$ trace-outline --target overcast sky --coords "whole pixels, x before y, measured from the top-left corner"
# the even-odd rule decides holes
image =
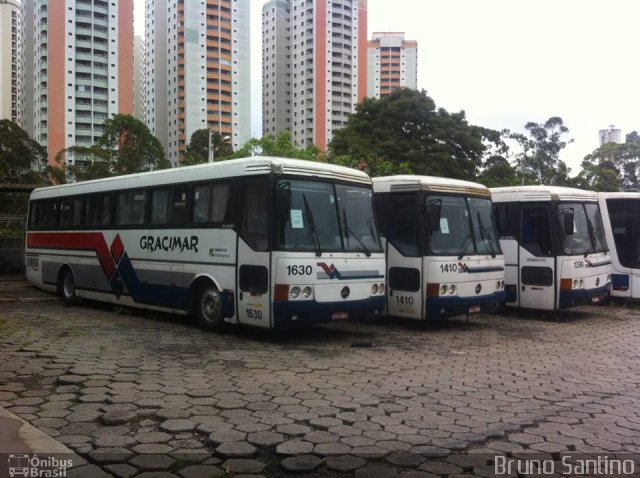
[[[613,124],[625,134],[640,129],[640,85],[638,56],[640,33],[637,23],[640,16],[640,2],[633,0],[584,1],[575,0],[368,0],[368,38],[375,31],[400,31],[406,33],[406,39],[418,41],[418,88],[427,90],[438,106],[453,112],[465,110],[469,123],[491,128],[523,131],[525,123],[532,121],[540,123],[552,116],[561,116],[575,141],[565,149],[561,156],[572,169],[572,175],[578,174],[582,158],[598,146],[598,130]],[[245,0],[251,3],[252,85],[252,134],[261,136],[261,9],[266,0]],[[136,34],[144,34],[143,16],[144,0],[135,0]]]

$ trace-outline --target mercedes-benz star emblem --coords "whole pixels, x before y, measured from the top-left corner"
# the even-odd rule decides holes
[[[340,294],[343,299],[347,299],[348,298],[350,294],[350,290],[348,286],[344,286],[346,287],[343,287]]]
[[[482,288],[481,284],[477,284],[475,288],[475,293],[478,294],[481,292]]]

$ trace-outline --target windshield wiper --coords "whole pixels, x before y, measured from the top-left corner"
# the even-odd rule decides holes
[[[590,241],[592,244],[594,254],[597,251],[597,242],[599,242],[603,249],[606,249],[603,241],[599,234],[597,233],[595,228],[586,210],[585,215],[587,222],[588,227],[590,236]],[[585,257],[589,254],[587,253]]]
[[[477,215],[478,223],[480,229],[480,233],[482,241],[488,242],[491,250],[491,254],[492,258],[496,258],[496,253],[492,242],[490,238],[485,237],[485,233],[488,233],[481,219],[480,211],[478,210],[476,211]]]
[[[354,238],[360,247],[365,253],[368,258],[371,254],[370,250],[366,246],[359,236],[348,226],[346,212],[344,208],[342,209],[343,223],[345,233],[345,237],[347,240],[347,247],[349,246],[348,239],[349,234]]]
[[[473,242],[473,233],[469,232],[465,239],[464,244],[463,242],[461,253],[458,257],[458,261],[464,257],[467,246],[470,242]]]
[[[315,252],[317,257],[320,257],[322,252],[319,239],[315,225],[313,214],[308,203],[307,199],[306,194],[303,193],[303,201],[305,209],[305,213],[307,217],[307,221],[309,225],[309,230],[310,228],[312,242],[315,242],[316,247]]]

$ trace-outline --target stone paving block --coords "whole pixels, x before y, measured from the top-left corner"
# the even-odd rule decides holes
[[[286,458],[281,462],[282,467],[289,471],[296,472],[308,472],[313,470],[317,468],[322,463],[322,459],[316,456],[312,455],[299,455]]]
[[[231,442],[226,442],[219,445],[216,449],[216,453],[228,457],[250,457],[254,456],[257,450],[254,446],[247,442],[243,441],[235,441]]]

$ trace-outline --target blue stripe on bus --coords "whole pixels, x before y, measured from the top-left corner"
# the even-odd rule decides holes
[[[491,294],[481,296],[469,297],[429,297],[426,301],[426,316],[427,320],[440,319],[460,315],[467,315],[470,307],[479,306],[481,313],[489,313],[494,312],[504,304],[506,296],[504,291],[498,291]]]

